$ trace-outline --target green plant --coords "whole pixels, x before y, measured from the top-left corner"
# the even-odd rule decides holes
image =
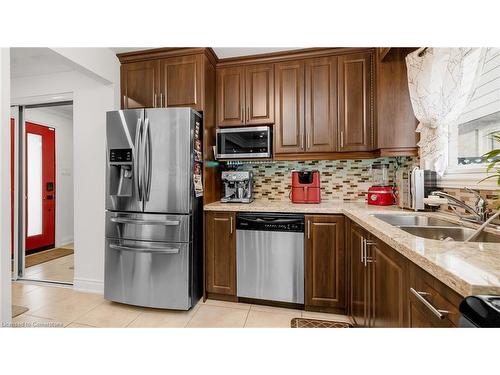
[[[488,179],[495,178],[497,179],[497,183],[500,188],[500,149],[493,149],[482,156],[484,159],[489,160],[488,165],[486,171],[487,174],[494,172],[493,174],[486,177],[479,182],[481,182]],[[491,134],[492,139],[496,142],[500,144],[500,132],[496,132]]]

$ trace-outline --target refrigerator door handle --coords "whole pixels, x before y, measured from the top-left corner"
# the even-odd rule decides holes
[[[151,185],[152,166],[151,137],[151,132],[149,122],[149,118],[146,118],[145,121],[144,135],[143,146],[144,159],[145,165],[143,174],[144,178],[144,184],[145,192],[144,197],[145,201],[149,201]]]
[[[147,253],[155,253],[160,252],[166,254],[178,254],[180,250],[179,248],[163,247],[147,248],[143,248],[126,246],[111,244],[110,243],[109,248],[116,250],[132,251],[136,252]]]
[[[139,220],[123,218],[111,218],[110,221],[115,223],[122,224],[148,225],[154,225],[173,226],[177,226],[181,223],[177,220]]]
[[[136,191],[138,192],[138,201],[142,201],[142,180],[140,175],[141,167],[141,161],[142,159],[141,154],[142,134],[141,130],[142,126],[142,120],[140,117],[137,121],[134,148],[134,178]]]

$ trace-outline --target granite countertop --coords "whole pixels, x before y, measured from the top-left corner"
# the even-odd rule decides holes
[[[500,295],[500,244],[492,243],[469,243],[454,241],[441,241],[427,239],[415,236],[372,216],[373,213],[408,214],[412,212],[393,207],[370,206],[365,203],[325,202],[318,204],[295,204],[285,201],[276,201],[256,200],[250,204],[224,203],[217,202],[209,204],[204,207],[204,211],[282,212],[288,212],[310,214],[343,214],[386,243],[408,259],[463,296],[481,294],[493,294]],[[444,213],[428,213],[420,212],[417,214],[443,218],[447,220],[457,222],[455,216]]]

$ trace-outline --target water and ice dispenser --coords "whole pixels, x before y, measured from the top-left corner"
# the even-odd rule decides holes
[[[111,149],[109,152],[109,173],[109,196],[129,197],[133,195],[133,184],[134,180],[133,165],[133,156],[132,149]]]

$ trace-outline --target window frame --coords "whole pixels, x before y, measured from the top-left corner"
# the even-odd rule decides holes
[[[492,178],[479,183],[483,179],[487,176],[486,174],[487,164],[473,164],[465,165],[451,164],[451,160],[457,160],[457,142],[458,127],[454,124],[449,127],[449,137],[447,145],[447,167],[443,176],[438,180],[438,187],[458,188],[471,187],[469,188],[484,190],[498,190],[499,188],[496,179]]]

